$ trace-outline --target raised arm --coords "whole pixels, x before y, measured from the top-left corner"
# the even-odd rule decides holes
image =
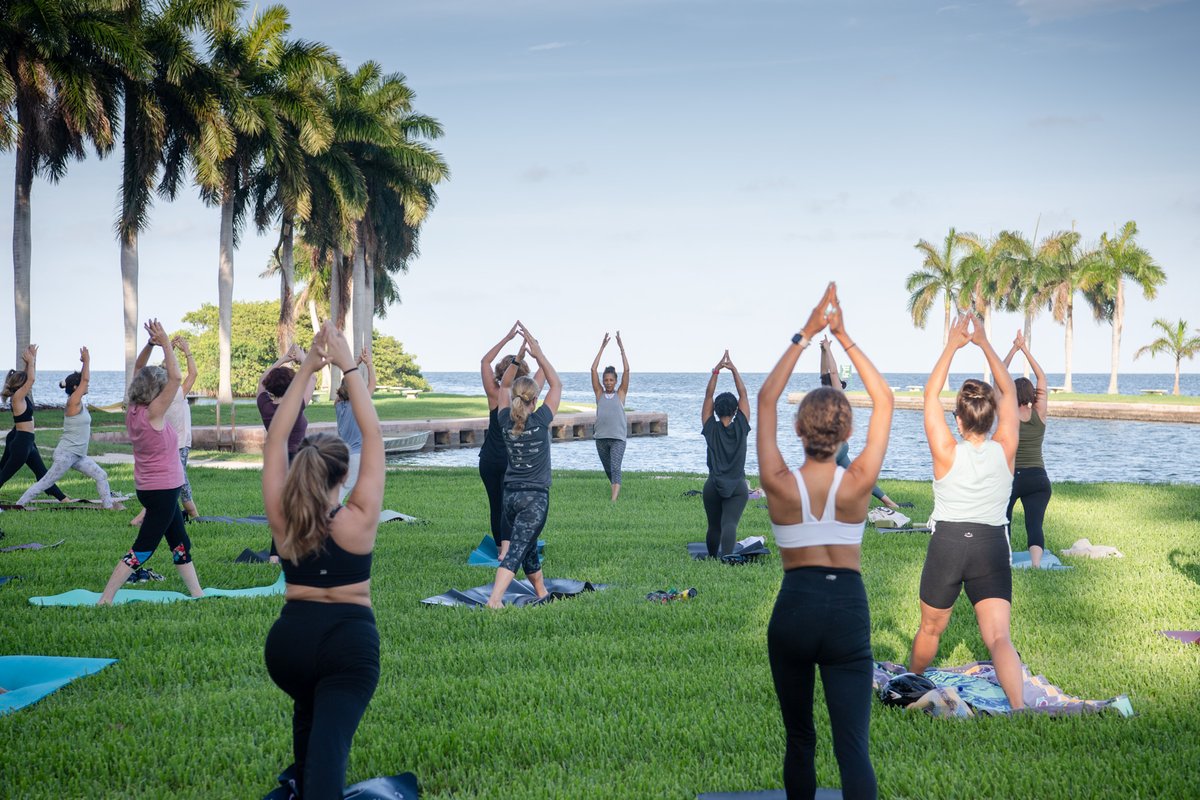
[[[150,356],[155,346],[155,343],[152,338],[149,338],[135,360],[134,369],[135,373],[143,368],[148,364]],[[145,323],[144,327],[149,335],[149,323]]]
[[[302,400],[306,403],[311,402],[316,389],[316,385],[318,380],[318,373],[314,372],[303,384],[305,388]],[[307,353],[298,345],[293,346],[296,353],[295,363],[301,363],[307,357]]]
[[[80,383],[68,399],[65,412],[69,417],[79,413],[84,397],[88,391],[90,379],[90,354],[87,347],[80,347],[80,354],[81,367],[80,372]]]
[[[167,381],[162,391],[151,402],[148,407],[148,418],[152,425],[162,421],[167,410],[176,397],[182,382],[182,377],[179,366],[172,347],[170,338],[162,324],[156,319],[151,319],[147,326],[155,345],[162,348],[164,356],[164,364],[167,374]]]
[[[629,389],[630,371],[629,363],[619,330],[616,333],[616,338],[620,351],[622,363],[622,379],[618,389],[618,394],[623,405]]]
[[[373,397],[376,387],[376,375],[373,363],[373,358],[371,353],[368,348],[364,346],[357,362],[365,371],[366,388],[369,396]]]
[[[989,341],[979,319],[972,314],[969,319],[972,323],[971,340],[984,352],[989,368],[993,374],[994,388],[996,393],[997,427],[992,439],[1003,446],[1010,470],[1014,467],[1014,461],[1019,435],[1019,420],[1015,386],[1013,379]]]
[[[605,349],[610,340],[610,335],[606,332],[601,345],[594,359],[591,369],[591,380],[592,386],[596,400],[599,401],[603,389],[599,374],[599,366]]]
[[[198,377],[198,372],[195,360],[190,349],[190,344],[186,338],[181,336],[175,338],[172,342],[172,346],[181,350],[185,356],[186,362],[186,372],[184,375],[181,386],[183,393],[186,395],[190,393]]]
[[[887,382],[854,339],[846,332],[843,314],[835,289],[832,300],[833,309],[828,318],[830,330],[846,352],[872,400],[872,408],[865,445],[847,470],[845,481],[849,481],[852,493],[861,494],[865,503],[876,483],[888,445],[894,408],[894,396]]]
[[[1020,347],[1035,377],[1035,409],[1041,419],[1045,422],[1048,412],[1048,384],[1045,373],[1040,365],[1032,355],[1022,334],[1018,334]]]
[[[543,404],[550,408],[551,414],[556,414],[561,401],[562,389],[562,383],[556,370],[545,355],[536,339],[531,337],[527,339],[530,354],[538,363],[540,371],[544,373],[548,387],[548,391]]]
[[[272,370],[289,363],[301,363],[304,359],[296,345],[293,345],[262,373],[256,388],[256,396],[266,391],[264,384],[265,378]],[[307,395],[311,397],[311,390]]]
[[[378,524],[385,482],[384,451],[381,428],[362,369],[356,363],[349,344],[342,332],[337,330],[331,321],[327,321],[325,341],[328,359],[342,370],[351,408],[362,435],[361,459],[359,477],[346,503],[346,507],[353,515],[350,530],[360,546],[373,546]]]
[[[943,477],[953,464],[956,443],[955,438],[945,418],[945,412],[940,399],[941,388],[946,384],[954,354],[970,340],[969,324],[971,318],[961,314],[950,329],[948,342],[930,374],[924,390],[924,427],[932,458],[935,479]]]
[[[733,377],[738,395],[738,407],[748,421],[750,418],[750,408],[749,395],[740,373],[730,358],[727,350],[725,356],[726,365]]]
[[[836,286],[831,282],[800,331],[798,340],[789,345],[759,390],[757,401],[756,447],[761,483],[768,494],[784,490],[790,480],[793,492],[796,484],[790,479],[788,467],[778,447],[777,426],[778,402],[801,354],[826,326],[826,311]]]
[[[489,407],[498,407],[497,385],[495,381],[493,364],[501,351],[518,333],[520,329],[519,319],[506,335],[495,345],[484,354],[480,361],[480,372],[481,382],[489,402]]]
[[[524,359],[528,345],[527,341],[523,341],[517,355],[508,366],[502,376],[497,392],[497,408],[502,408],[511,405],[511,387],[516,378],[520,362]]]
[[[36,361],[38,346],[30,344],[22,355],[27,377],[25,383],[13,393],[10,399],[10,406],[15,413],[24,413],[16,411],[16,403],[19,399],[23,404],[33,387],[36,376]]]
[[[719,374],[725,363],[724,355],[722,358],[712,370],[710,378],[707,384],[701,414],[701,426],[703,427],[712,416],[713,412],[715,387],[716,388],[718,382]]]

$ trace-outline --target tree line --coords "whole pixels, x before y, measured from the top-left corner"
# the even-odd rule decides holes
[[[194,184],[204,202],[219,208],[218,323],[218,401],[232,402],[231,362],[235,249],[239,237],[251,223],[257,231],[280,230],[273,261],[281,284],[275,342],[281,353],[295,341],[294,251],[298,242],[308,249],[311,266],[328,289],[328,312],[352,337],[355,350],[372,345],[373,320],[399,298],[395,280],[418,254],[419,230],[437,201],[435,186],[449,178],[449,167],[430,143],[443,134],[438,120],[414,110],[414,94],[401,73],[387,73],[373,60],[350,70],[325,44],[292,38],[288,10],[277,4],[246,13],[245,0],[0,0],[0,147],[15,150],[13,266],[16,349],[18,358],[30,340],[31,194],[34,177],[61,181],[71,162],[86,159],[89,146],[101,159],[120,146],[122,166],[116,227],[123,289],[126,378],[132,375],[138,327],[138,236],[147,226],[155,196],[172,201],[186,183]]]

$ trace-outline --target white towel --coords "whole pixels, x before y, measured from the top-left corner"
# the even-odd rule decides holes
[[[1123,555],[1116,547],[1101,545],[1093,545],[1087,538],[1082,538],[1075,541],[1069,549],[1061,550],[1060,554],[1066,556],[1084,556],[1095,559],[1113,557],[1123,557]]]

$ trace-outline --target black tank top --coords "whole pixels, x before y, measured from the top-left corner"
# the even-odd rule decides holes
[[[31,394],[27,394],[25,400],[25,410],[19,414],[13,411],[13,423],[29,422],[33,421],[33,398]]]
[[[479,459],[482,464],[493,466],[508,466],[508,455],[498,420],[498,409],[489,409],[489,425],[482,445],[480,449]]]
[[[308,556],[297,565],[285,558],[280,558],[286,583],[319,588],[329,588],[354,584],[369,580],[373,553],[368,553],[363,555],[350,553],[339,546],[331,535],[327,540],[322,550]],[[342,509],[341,505],[330,512],[330,520]]]

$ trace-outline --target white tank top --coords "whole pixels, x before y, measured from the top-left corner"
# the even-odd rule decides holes
[[[934,507],[931,520],[947,522],[971,522],[997,526],[1007,525],[1007,504],[1012,488],[1013,476],[1001,445],[990,439],[978,448],[967,442],[960,442],[956,447],[954,463],[946,476],[933,481]]]
[[[778,547],[802,547],[824,545],[861,545],[866,522],[849,523],[836,521],[836,495],[845,473],[845,468],[837,467],[828,494],[822,517],[818,520],[811,512],[811,502],[802,476],[799,469],[793,471],[800,495],[803,521],[799,523],[779,525],[772,523],[771,528]]]

